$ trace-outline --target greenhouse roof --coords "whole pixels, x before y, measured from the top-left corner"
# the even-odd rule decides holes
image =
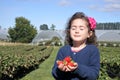
[[[62,40],[64,41],[65,39],[65,34],[64,30],[58,30],[54,31],[50,30],[45,30],[47,31],[40,31],[37,35],[33,40],[32,42],[35,43],[39,43],[41,41],[53,39],[51,38],[55,36],[58,37]],[[107,41],[120,42],[120,30],[96,30],[96,34],[98,41]]]
[[[8,40],[7,34],[8,36],[7,30],[0,30],[0,39],[3,40]]]

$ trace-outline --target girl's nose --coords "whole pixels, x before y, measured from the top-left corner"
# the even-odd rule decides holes
[[[79,29],[77,29],[74,31],[78,33],[79,31]]]

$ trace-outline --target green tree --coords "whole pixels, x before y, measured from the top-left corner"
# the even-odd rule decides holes
[[[36,28],[32,25],[31,25],[29,20],[23,17],[19,17],[15,18],[15,27],[11,28],[11,26],[8,31],[10,37],[12,42],[19,42],[26,43],[30,43],[37,33],[37,32]]]
[[[51,30],[55,30],[55,26],[56,27],[53,23],[50,28]]]
[[[49,30],[48,27],[48,25],[47,24],[43,24],[41,25],[40,26],[40,30]]]

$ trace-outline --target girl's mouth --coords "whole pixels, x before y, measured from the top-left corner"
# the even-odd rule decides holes
[[[74,37],[80,37],[80,35],[74,35]]]

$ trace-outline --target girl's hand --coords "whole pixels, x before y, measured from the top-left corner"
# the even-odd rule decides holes
[[[66,71],[66,67],[62,62],[58,61],[57,60],[58,69],[60,69],[62,71]]]
[[[71,65],[66,66],[66,68],[65,72],[71,71],[75,71],[73,70],[77,69],[78,65],[75,61],[74,66],[69,66]]]

